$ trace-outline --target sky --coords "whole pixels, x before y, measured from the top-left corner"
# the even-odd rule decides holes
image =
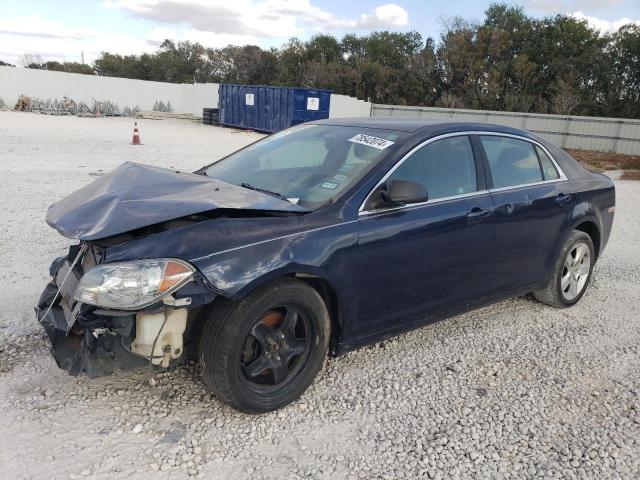
[[[439,38],[443,18],[459,15],[471,20],[481,20],[490,1],[466,0],[433,1],[429,0],[54,0],[46,1],[24,0],[1,0],[0,5],[0,59],[20,66],[26,54],[38,55],[45,60],[80,61],[84,53],[85,63],[91,63],[104,51],[123,54],[153,52],[164,39],[197,41],[207,47],[253,44],[263,47],[280,46],[293,36],[305,40],[318,33],[327,33],[339,37],[348,32],[363,34],[377,30],[405,31],[417,30],[425,37]],[[522,6],[528,15],[539,17],[561,13],[585,19],[593,26],[603,32],[616,30],[620,25],[633,22],[640,24],[640,0],[523,0],[512,4]]]

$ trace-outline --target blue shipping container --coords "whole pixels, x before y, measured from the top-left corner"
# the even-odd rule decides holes
[[[294,87],[251,86],[247,85],[219,84],[219,119],[221,125],[230,126],[267,132],[276,132],[301,123],[313,120],[329,118],[331,90],[309,89]]]

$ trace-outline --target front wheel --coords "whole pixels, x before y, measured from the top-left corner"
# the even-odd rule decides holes
[[[262,413],[280,408],[296,400],[310,385],[327,355],[330,330],[329,316],[323,300],[313,288],[301,281],[287,278],[279,280],[257,290],[239,302],[225,301],[215,309],[205,325],[201,339],[200,357],[203,377],[210,389],[224,401],[239,410],[248,413]]]
[[[590,236],[583,231],[573,230],[569,236],[555,264],[553,274],[548,284],[544,289],[534,292],[535,298],[541,302],[559,308],[568,307],[578,302],[585,292],[590,281],[595,260],[595,250]]]

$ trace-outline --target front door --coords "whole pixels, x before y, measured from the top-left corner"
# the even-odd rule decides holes
[[[461,135],[433,140],[420,146],[397,164],[383,180],[378,190],[392,180],[409,180],[422,183],[430,196],[427,202],[390,208],[382,206],[375,209],[377,190],[367,200],[359,217],[359,242],[358,247],[359,269],[357,280],[365,293],[358,300],[359,309],[358,318],[365,331],[372,334],[416,321],[453,308],[463,308],[482,298],[484,289],[485,260],[490,248],[491,232],[487,222],[492,214],[493,205],[484,183],[484,178],[469,136]]]

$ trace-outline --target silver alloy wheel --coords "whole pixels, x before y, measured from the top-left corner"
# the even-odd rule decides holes
[[[566,301],[573,301],[582,291],[585,287],[591,268],[591,258],[589,246],[585,243],[581,242],[575,245],[568,253],[564,263],[562,275],[560,281],[562,295]]]

